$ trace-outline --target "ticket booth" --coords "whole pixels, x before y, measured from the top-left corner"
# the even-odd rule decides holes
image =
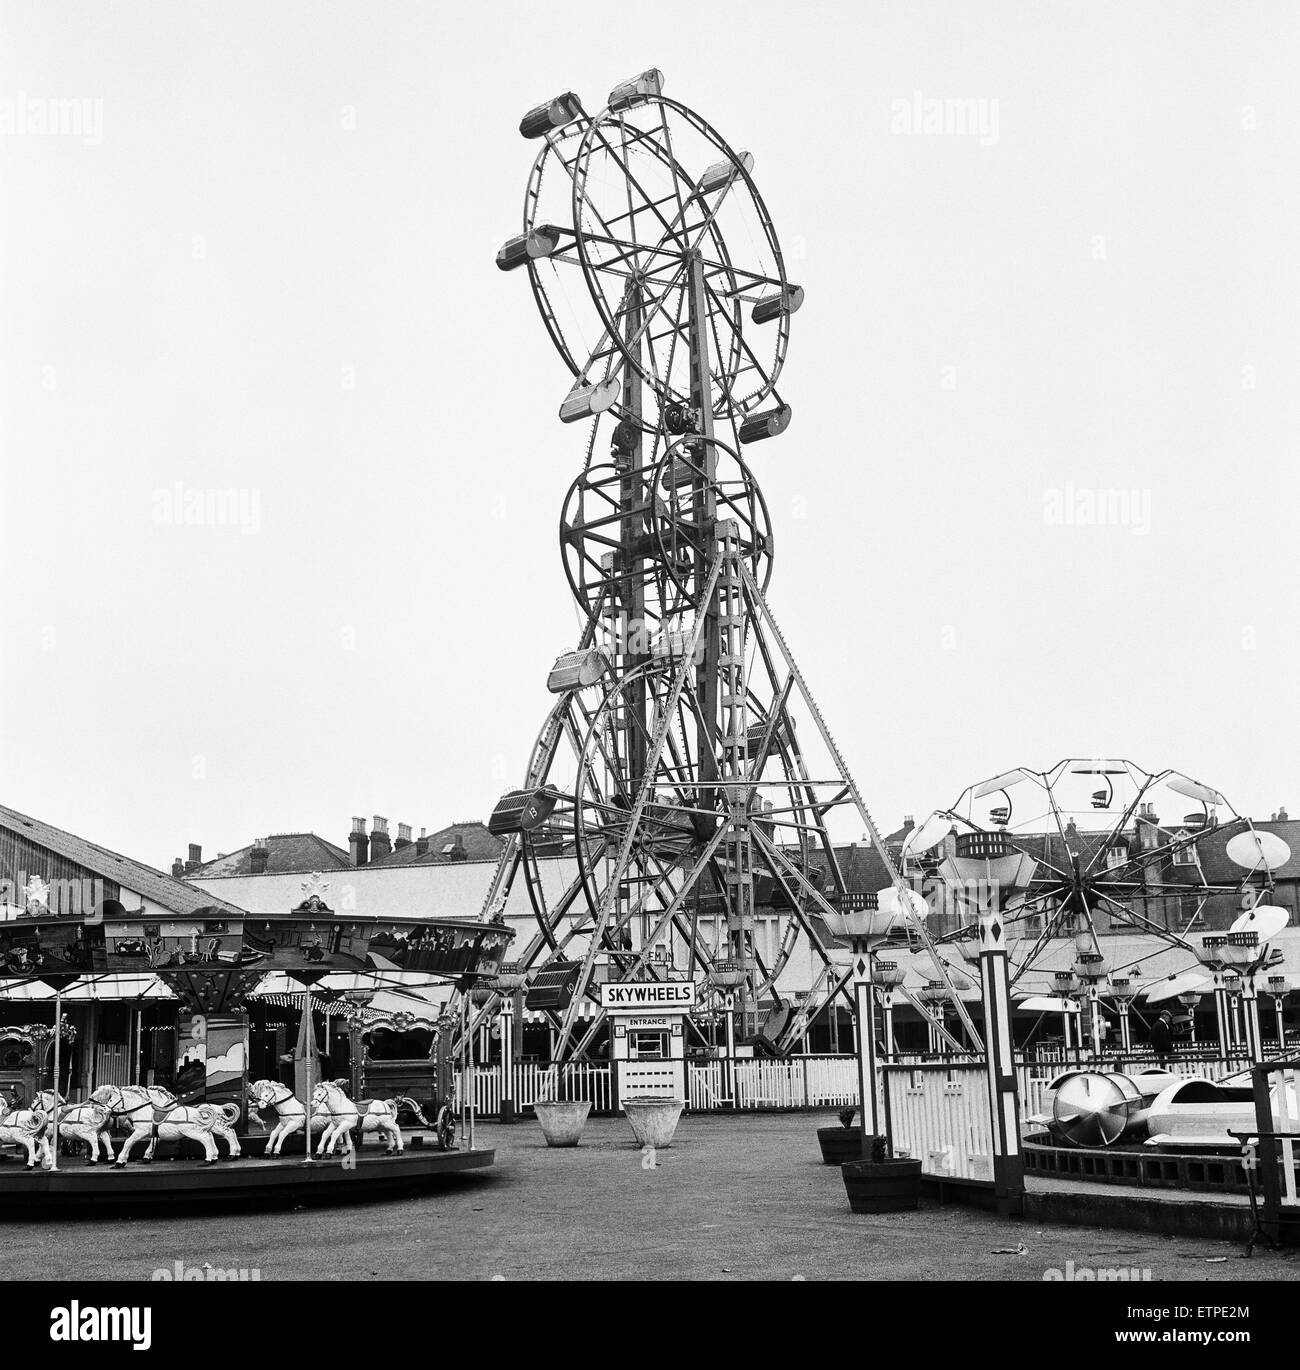
[[[613,1070],[614,1107],[617,1111],[624,1100],[648,1097],[686,1099],[685,1055],[686,1021],[695,1002],[695,983],[684,981],[663,981],[637,984],[605,984],[601,986],[602,1005],[609,1015],[610,1054]]]

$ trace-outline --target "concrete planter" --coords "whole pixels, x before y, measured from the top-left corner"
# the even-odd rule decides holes
[[[549,1147],[577,1147],[591,1107],[590,1100],[537,1102],[534,1106],[537,1118]]]
[[[842,1175],[851,1210],[855,1213],[888,1213],[915,1210],[919,1205],[921,1161],[906,1159],[881,1162],[858,1160],[842,1165]]]
[[[629,1123],[639,1145],[643,1147],[667,1148],[671,1143],[684,1107],[684,1101],[667,1098],[648,1098],[626,1101],[623,1106]]]

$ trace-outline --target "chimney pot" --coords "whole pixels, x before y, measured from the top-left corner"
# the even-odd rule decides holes
[[[269,848],[265,838],[256,838],[250,852],[251,874],[262,874],[266,872],[269,856]]]
[[[370,839],[370,858],[372,862],[390,854],[392,849],[391,841],[388,831],[388,825],[386,817],[374,814],[372,822],[372,829]]]
[[[172,867],[172,876],[178,878],[182,877],[185,873],[185,865],[181,858],[178,857],[174,859]]]
[[[409,824],[399,823],[397,830],[398,834],[395,844],[395,849],[403,849],[411,844],[411,827]]]
[[[349,848],[352,867],[361,867],[367,864],[369,840],[366,834],[364,817],[353,816],[351,821],[352,829],[349,838]]]
[[[416,856],[424,856],[429,851],[429,839],[425,829],[421,827],[420,836],[415,840]]]

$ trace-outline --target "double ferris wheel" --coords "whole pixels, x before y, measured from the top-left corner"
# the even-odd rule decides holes
[[[841,813],[885,855],[879,835],[765,598],[774,560],[772,519],[745,453],[788,430],[792,410],[777,388],[803,290],[789,280],[774,225],[753,179],[754,157],[734,149],[694,111],[663,95],[663,74],[653,69],[617,86],[595,115],[570,91],[527,112],[519,132],[540,145],[526,184],[522,228],[497,254],[500,269],[525,273],[547,332],[572,378],[558,418],[590,426],[581,466],[562,500],[559,539],[565,574],[583,625],[576,645],[557,660],[547,683],[555,701],[540,730],[520,788],[501,799],[490,825],[507,840],[483,913],[500,915],[518,879],[525,883],[538,931],[522,954],[523,968],[571,963],[573,998],[557,1021],[559,1055],[589,1051],[601,1022],[597,1011],[580,1036],[575,1030],[599,978],[620,980],[684,974],[736,1005],[742,1034],[755,1034],[761,1005],[780,1005],[775,985],[802,940],[832,988],[841,991],[822,914],[841,908],[847,891],[832,835]]]

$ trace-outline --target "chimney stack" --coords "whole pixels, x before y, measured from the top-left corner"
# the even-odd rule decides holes
[[[185,863],[184,869],[186,874],[190,874],[197,870],[202,864],[201,848],[199,844],[189,843],[188,848],[188,858]]]
[[[372,863],[390,854],[392,849],[386,816],[374,815],[372,822],[372,828],[370,840],[370,858]]]
[[[429,845],[429,840],[427,836],[426,829],[422,827],[419,836],[415,841],[416,853],[417,857],[423,856],[428,853]]]
[[[352,867],[360,867],[367,864],[368,850],[368,839],[366,833],[364,817],[353,816],[351,821],[352,829],[349,838],[349,847]]]
[[[258,875],[266,873],[270,852],[265,838],[256,838],[250,852],[251,868],[251,873]]]
[[[458,832],[454,837],[451,850],[446,857],[450,861],[465,861],[467,858],[467,853],[465,849],[462,835]]]
[[[397,835],[395,845],[395,850],[401,850],[411,845],[411,825],[398,822]]]
[[[185,874],[185,865],[181,858],[178,857],[174,859],[171,873],[174,878],[182,878]]]

